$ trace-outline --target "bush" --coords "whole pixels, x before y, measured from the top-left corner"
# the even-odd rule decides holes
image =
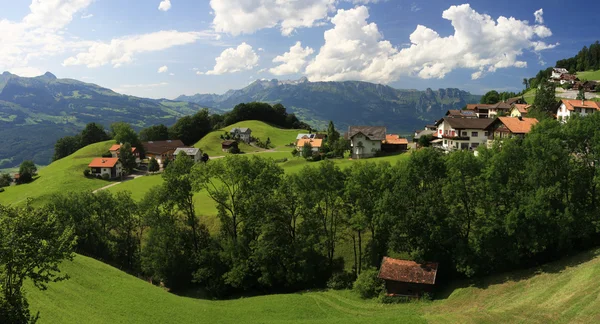
[[[283,163],[288,161],[288,159],[286,158],[281,158],[283,159],[278,159],[273,162],[277,163]]]
[[[0,187],[0,193],[5,191],[5,189]]]
[[[102,174],[101,178],[104,180],[109,180],[110,178],[109,174],[103,173],[105,174]]]
[[[85,169],[83,172],[83,173],[85,177],[89,177],[90,175],[90,171],[89,169]]]
[[[334,152],[330,151],[331,152],[327,152],[325,155],[325,157],[329,159],[334,158],[336,157]]]
[[[295,147],[291,152],[292,156],[296,157],[299,153],[299,152]]]
[[[365,299],[377,297],[384,289],[384,282],[378,278],[378,271],[375,269],[371,269],[367,270],[364,270],[358,277],[353,286],[353,290],[357,292],[361,297]]]
[[[229,149],[229,153],[232,154],[239,154],[241,152],[238,146],[233,146]]]
[[[356,278],[354,273],[348,272],[335,272],[327,282],[327,287],[331,289],[339,290],[346,289],[352,289],[353,282]]]
[[[379,297],[379,301],[384,304],[394,304],[407,303],[411,301],[411,297],[401,296],[389,296],[387,295],[382,293]]]

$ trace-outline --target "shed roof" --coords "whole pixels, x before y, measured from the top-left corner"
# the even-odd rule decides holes
[[[201,150],[197,148],[179,147],[181,148],[177,148],[174,152],[174,155],[176,155],[181,152],[185,152],[185,154],[192,156],[196,155],[196,154]]]
[[[511,133],[516,134],[524,134],[529,133],[532,127],[538,123],[538,120],[534,118],[530,118],[522,117],[524,118],[512,117],[498,117],[498,120],[508,128]]]
[[[234,140],[226,140],[222,142],[222,146],[229,146],[237,142]]]
[[[184,143],[180,140],[166,140],[164,141],[150,141],[142,143],[146,152],[146,153],[157,154],[162,154],[168,151],[177,149],[179,147],[185,147]]]
[[[385,139],[386,131],[386,126],[349,126],[347,137],[350,139],[356,135],[356,134],[361,133],[366,136],[369,140],[376,141],[380,141]]]
[[[432,285],[435,284],[436,274],[437,276],[438,263],[430,262],[419,264],[413,261],[395,259],[387,257],[384,257],[382,261],[378,277],[381,279],[394,281],[424,284],[428,284]]]
[[[88,166],[88,167],[95,168],[112,168],[119,162],[119,158],[96,158],[92,160],[92,161]]]

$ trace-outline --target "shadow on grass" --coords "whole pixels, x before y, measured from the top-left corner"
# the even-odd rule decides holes
[[[457,289],[472,287],[486,289],[493,285],[497,285],[509,282],[517,282],[530,279],[538,275],[545,273],[553,274],[562,272],[568,268],[574,267],[590,261],[600,256],[600,249],[596,248],[570,256],[565,256],[563,259],[532,268],[520,270],[516,270],[511,272],[492,275],[487,277],[461,280],[454,281],[440,288],[435,294],[435,300],[441,300],[446,299]]]

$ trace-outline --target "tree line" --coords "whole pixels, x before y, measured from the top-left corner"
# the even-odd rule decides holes
[[[589,47],[585,46],[580,50],[576,56],[570,58],[557,61],[556,66],[558,68],[563,68],[567,69],[570,73],[574,73],[582,71],[596,70],[600,70],[600,42],[596,41],[595,43],[590,45]]]

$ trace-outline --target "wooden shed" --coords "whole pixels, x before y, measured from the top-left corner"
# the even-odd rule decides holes
[[[222,142],[222,151],[227,152],[228,152],[230,148],[235,147],[239,146],[238,145],[237,141],[233,140],[226,140]]]
[[[385,281],[385,285],[386,291],[389,296],[403,296],[417,298],[422,297],[424,293],[428,293],[432,291],[435,284],[438,266],[438,264],[433,262],[428,262],[423,264],[419,264],[413,261],[394,259],[385,256],[382,261],[378,277]]]

